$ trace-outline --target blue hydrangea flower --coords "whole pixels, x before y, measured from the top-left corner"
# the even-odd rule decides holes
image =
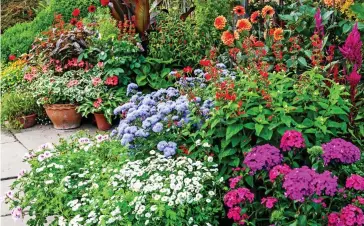
[[[159,122],[155,124],[152,129],[153,132],[158,133],[162,132],[163,128],[163,124]]]
[[[138,85],[134,83],[130,83],[127,87],[127,96],[129,96],[129,94],[134,93],[137,91],[138,87]]]

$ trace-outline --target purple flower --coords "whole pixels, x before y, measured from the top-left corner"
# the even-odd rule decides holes
[[[340,138],[337,138],[333,139],[328,143],[322,145],[323,151],[323,152],[322,156],[326,165],[333,161],[341,163],[350,164],[360,160],[360,149],[351,143],[344,140]]]
[[[125,133],[127,134],[124,134],[121,140],[121,144],[124,146],[128,145],[128,144],[134,140],[134,135],[132,134]]]
[[[264,144],[266,145],[257,146],[252,149],[246,156],[244,160],[244,164],[248,166],[253,172],[264,169],[269,170],[273,167],[280,164],[282,161],[283,156],[280,152],[280,150],[275,147],[268,144]]]
[[[320,8],[317,8],[316,14],[314,15],[315,21],[315,33],[316,33],[322,36],[323,38],[324,34],[324,27],[322,23],[322,20]]]
[[[353,64],[356,68],[360,68],[362,64],[362,55],[361,53],[362,43],[358,29],[358,23],[356,23],[347,38],[344,45],[341,47],[339,47],[340,52],[342,53],[343,57]]]
[[[164,152],[164,156],[167,158],[174,155],[176,152],[177,144],[174,142],[168,142],[168,143],[165,141],[160,141],[157,145],[157,149],[162,152]]]
[[[241,203],[248,201],[251,203],[252,203],[254,199],[254,195],[249,189],[245,188],[240,188],[229,191],[224,197],[224,201],[225,205],[231,208],[232,207]]]
[[[315,189],[315,193],[320,196],[321,195],[324,193],[329,196],[334,196],[337,191],[338,191],[337,187],[338,185],[337,180],[339,179],[335,176],[332,176],[331,173],[332,172],[326,171],[325,172],[321,174],[317,174],[313,181],[313,182]]]
[[[288,151],[293,149],[291,148],[304,148],[305,146],[305,142],[303,137],[301,133],[297,131],[293,130],[286,130],[281,139],[280,146],[280,148],[284,151]]]
[[[129,94],[134,93],[137,91],[138,87],[138,85],[134,83],[130,83],[127,87],[127,96],[129,96]]]
[[[156,133],[160,133],[163,129],[163,124],[159,122],[160,123],[157,123],[153,126],[152,131]]]

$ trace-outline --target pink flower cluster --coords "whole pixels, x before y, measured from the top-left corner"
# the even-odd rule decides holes
[[[101,84],[102,83],[102,79],[99,77],[94,77],[93,79],[92,77],[92,82],[93,86],[97,86]]]
[[[346,188],[352,188],[359,191],[364,191],[364,177],[359,176],[354,174],[355,175],[351,175],[348,179],[347,177],[346,184]]]
[[[230,184],[230,188],[234,189],[239,181],[242,179],[242,176],[236,176],[238,177],[230,178],[229,180]]]
[[[283,158],[282,153],[281,155],[280,150],[275,147],[268,144],[264,144],[266,145],[257,146],[252,149],[246,156],[244,160],[244,164],[248,166],[253,172],[264,169],[269,170],[273,167],[281,163]]]
[[[293,149],[294,148],[304,148],[305,146],[305,141],[301,133],[297,131],[293,130],[286,130],[281,139],[280,146],[280,148],[284,151],[288,151]]]
[[[224,202],[226,206],[230,207],[230,208],[243,202],[250,201],[248,202],[252,203],[254,199],[254,195],[249,189],[245,188],[240,188],[229,191],[224,197]]]
[[[350,204],[349,204],[340,211],[340,213],[332,213],[328,215],[328,226],[352,226],[356,225],[360,226],[364,225],[364,215],[362,209],[354,205]]]
[[[360,149],[351,143],[344,140],[340,138],[336,138],[331,140],[331,141],[327,143],[322,145],[323,150],[323,154],[322,156],[325,164],[329,164],[332,161],[340,162],[341,163],[350,164],[360,160]]]
[[[267,198],[262,198],[261,204],[265,205],[263,204],[265,204],[266,207],[270,209],[274,207],[275,203],[279,200],[277,198],[271,197],[265,197]]]
[[[248,219],[248,215],[246,214],[241,215],[241,207],[237,206],[234,207],[229,209],[229,210],[227,215],[229,219],[233,219],[235,223],[236,222],[240,224],[238,225],[243,225],[245,224],[245,220]]]
[[[314,171],[306,166],[302,166],[304,167],[293,169],[288,173],[285,176],[283,184],[283,187],[286,191],[285,195],[293,200],[295,200],[303,202],[305,197],[310,196],[314,194],[320,195],[323,193],[327,195],[333,196],[337,190],[337,177],[332,176],[330,172],[326,171],[322,174],[319,174]]]
[[[25,74],[23,78],[28,81],[30,82],[37,77],[38,69],[36,67],[32,67],[30,72]]]
[[[274,182],[276,178],[280,175],[285,175],[291,171],[291,169],[288,165],[284,164],[285,165],[278,165],[272,168],[269,172],[269,177],[271,182]]]
[[[77,80],[72,80],[68,82],[67,87],[69,88],[75,86],[79,84],[79,81]]]
[[[11,214],[14,221],[16,221],[20,219],[23,215],[23,212],[21,207],[16,207],[12,210]]]

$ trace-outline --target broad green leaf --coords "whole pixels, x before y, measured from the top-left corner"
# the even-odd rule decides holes
[[[233,136],[239,132],[239,131],[243,129],[243,124],[232,124],[233,125],[229,125],[227,128],[226,133],[226,140],[228,140]]]
[[[255,127],[256,135],[259,136],[261,132],[264,127],[263,125],[259,124],[255,124]]]
[[[298,57],[298,61],[302,66],[307,67],[307,62],[305,58],[303,57]]]

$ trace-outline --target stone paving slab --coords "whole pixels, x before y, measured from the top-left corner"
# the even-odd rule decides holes
[[[15,180],[16,179],[11,180],[7,180],[1,181],[1,185],[0,196],[5,196],[5,192],[6,194],[10,189],[11,191],[10,186]],[[8,204],[4,203],[6,202],[1,202],[1,215],[3,215],[10,214],[10,210],[9,209]]]
[[[1,133],[0,142],[1,144],[6,143],[8,143],[16,141],[15,137],[9,132],[7,131],[3,131],[2,129]]]
[[[66,138],[80,130],[88,130],[90,133],[95,134],[98,128],[90,124],[85,124],[80,127],[76,129],[68,130],[58,130],[54,129],[52,125],[42,126],[43,125],[38,125],[28,129],[24,129],[20,131],[14,133],[14,135],[18,141],[22,143],[27,149],[36,149],[42,144],[49,142],[53,143],[57,143],[60,138]]]
[[[29,169],[29,165],[27,163],[23,162],[22,161],[24,155],[28,152],[26,148],[18,142],[10,142],[12,143],[7,143],[1,144],[0,148],[1,150],[1,178],[3,178],[15,176],[19,173],[21,169]]]
[[[21,220],[15,221],[13,220],[11,216],[4,216],[6,217],[1,217],[1,223],[0,225],[3,226],[26,226],[25,221],[26,223],[25,219],[26,221],[29,217],[30,216],[25,216],[25,218]]]

